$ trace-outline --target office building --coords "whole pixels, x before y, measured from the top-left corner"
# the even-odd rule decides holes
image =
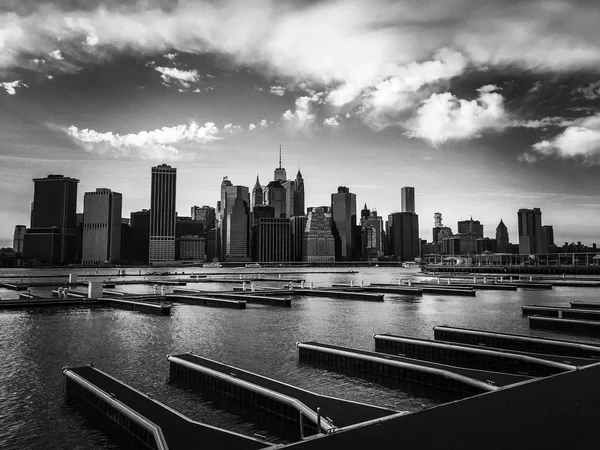
[[[179,259],[183,261],[189,261],[204,262],[206,257],[205,250],[206,245],[204,237],[195,235],[192,236],[188,235],[178,237],[179,247]]]
[[[508,251],[509,240],[509,236],[507,228],[502,219],[501,220],[496,229],[496,238],[497,252],[502,253],[507,253]]]
[[[388,217],[386,232],[388,243],[388,255],[393,256],[402,261],[413,261],[420,256],[420,243],[419,234],[418,215],[410,212],[391,213]]]
[[[16,225],[14,230],[13,241],[13,251],[18,254],[22,254],[24,245],[24,237],[27,229],[26,225]]]
[[[119,261],[121,250],[121,231],[122,195],[105,188],[99,188],[94,192],[85,192],[84,197],[83,230],[82,253],[82,264],[88,266]]]
[[[307,219],[305,215],[291,217],[289,220],[290,228],[290,261],[299,262],[303,261],[304,251],[304,232],[306,227]]]
[[[541,252],[548,253],[554,251],[553,247],[555,247],[554,236],[553,226],[549,225],[543,225],[541,228],[542,239],[542,243]]]
[[[541,211],[538,207],[531,209],[519,209],[518,214],[519,249],[519,254],[535,254],[542,251],[542,222]]]
[[[365,208],[361,212],[360,228],[361,228],[362,257],[367,260],[376,259],[384,256],[384,225],[382,217],[377,215],[377,210],[370,211],[365,204]]]
[[[251,229],[250,218],[250,194],[247,186],[234,185],[224,176],[221,186],[221,200],[217,202],[216,219],[216,226],[217,230],[216,239],[216,252],[217,258],[221,261],[250,261],[250,233]]]
[[[198,221],[202,222],[205,232],[210,229],[215,227],[215,208],[207,205],[203,205],[202,207],[194,206],[191,209],[191,218]]]
[[[253,256],[253,260],[259,262],[286,262],[290,260],[290,224],[289,219],[284,218],[266,217],[257,218],[253,227],[253,243],[254,249]]]
[[[149,264],[149,252],[150,230],[150,211],[146,209],[140,210],[142,211],[131,212],[130,217],[130,224],[133,234],[133,261],[143,264]]]
[[[286,208],[287,191],[280,181],[272,181],[267,184],[264,190],[264,202],[265,204],[273,207],[275,211],[275,218],[285,218],[287,209]]]
[[[177,169],[165,164],[152,167],[151,178],[150,234],[149,241],[149,264],[153,264],[170,262],[175,260],[176,197],[176,181]]]
[[[307,216],[306,225],[304,233],[303,256],[303,261],[310,262],[335,262],[335,239],[331,227],[331,211],[330,207],[324,206],[319,207],[311,207],[307,209]]]
[[[485,238],[476,238],[476,246],[477,254],[490,253],[497,253],[497,239]]]
[[[348,188],[344,186],[339,186],[337,193],[331,194],[331,207],[332,229],[335,239],[335,254],[336,260],[343,260],[350,261],[355,259],[356,247],[355,239],[356,233],[356,195],[350,192]]]
[[[257,179],[252,191],[252,210],[254,210],[254,207],[258,205],[263,205],[264,201],[263,192],[263,188],[260,183],[258,173],[257,175]]]
[[[415,196],[414,187],[401,187],[401,212],[406,212],[415,213]]]
[[[458,234],[469,234],[473,235],[477,238],[483,238],[484,234],[483,225],[479,222],[481,221],[473,220],[472,217],[468,220],[458,221]]]
[[[25,233],[23,245],[23,258],[36,261],[38,263],[71,263],[76,262],[76,221],[77,189],[78,179],[51,174],[44,178],[34,178],[34,198],[31,208],[31,227]]]

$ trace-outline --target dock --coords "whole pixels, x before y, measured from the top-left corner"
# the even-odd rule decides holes
[[[377,293],[356,292],[341,290],[336,290],[301,288],[293,289],[294,295],[302,295],[318,297],[325,297],[349,300],[373,301],[380,302],[384,300],[384,295]]]
[[[168,303],[163,303],[167,298],[161,296],[149,298],[153,301],[148,301],[148,296],[136,296],[132,297],[124,296],[122,297],[103,297],[97,300],[100,303],[106,305],[123,309],[148,312],[160,315],[170,315],[172,305]]]
[[[476,296],[476,292],[474,289],[445,284],[426,284],[420,285],[420,283],[416,283],[409,285],[402,285],[402,286],[390,284],[377,283],[373,283],[369,286],[379,289],[383,288],[386,289],[394,289],[398,288],[409,289],[406,293],[410,293],[410,290],[415,290],[423,294],[455,295],[464,296]]]
[[[541,316],[580,320],[600,321],[600,309],[591,309],[559,307],[539,305],[522,305],[522,314],[526,316],[537,315]]]
[[[83,298],[50,298],[35,297],[31,298],[7,299],[0,300],[0,309],[21,309],[36,308],[59,307],[86,306],[95,305],[99,304],[97,300],[91,300]]]
[[[107,420],[115,423],[124,431],[130,434],[140,446],[164,450],[189,449],[191,443],[200,448],[259,449],[267,447],[271,444],[194,421],[182,415],[174,410],[100,370],[88,365],[63,369],[65,381],[65,390],[68,396],[77,399],[90,406]]]
[[[304,436],[305,431],[328,434],[334,432],[337,428],[397,414],[397,411],[316,394],[242,369],[188,353],[189,354],[169,355],[167,358],[170,364],[170,380],[199,393],[208,390],[232,397],[245,405],[255,407],[269,414],[275,415],[288,422],[300,424],[300,437]]]
[[[237,309],[246,309],[246,301],[242,300],[235,300],[221,299],[213,297],[208,297],[183,293],[166,294],[166,297],[171,301],[204,306],[212,306]]]
[[[496,391],[499,385],[511,384],[528,380],[530,377],[508,374],[503,374],[487,371],[476,370],[402,357],[315,342],[297,343],[300,361],[321,366],[361,373],[368,375],[387,378],[397,381],[404,381],[428,386],[443,390],[456,392],[466,395]]]
[[[539,338],[528,336],[514,334],[493,332],[482,330],[471,329],[443,326],[433,326],[435,340],[437,340],[503,349],[514,350],[531,353],[570,356],[585,358],[600,358],[600,346],[584,343],[565,340]]]
[[[575,301],[570,303],[571,308],[593,309],[597,309],[600,310],[600,302],[589,302],[579,301]]]
[[[554,331],[583,334],[593,336],[600,336],[600,322],[596,320],[581,320],[549,317],[537,316],[529,316],[529,326],[533,329],[540,329]]]
[[[178,295],[183,294],[189,296],[199,296],[208,298],[232,300],[235,301],[242,301],[248,303],[263,304],[267,305],[288,307],[291,306],[291,298],[289,297],[284,298],[264,295],[259,292],[253,292],[249,290],[245,291],[201,291],[190,289],[173,288],[173,293]]]
[[[476,449],[496,450],[517,449],[593,449],[597,447],[597,418],[600,414],[600,386],[597,381],[600,377],[600,363],[579,370],[509,386],[492,393],[488,393],[452,402],[399,417],[384,418],[371,423],[344,428],[332,435],[311,437],[302,442],[281,447],[286,450],[314,450],[374,448],[379,450],[418,449],[426,448],[455,450]]]
[[[549,360],[536,356],[504,352],[493,349],[463,346],[459,344],[436,341],[384,334],[376,334],[372,336],[375,341],[375,348],[377,352],[395,355],[399,355],[409,358],[474,369],[539,377],[575,370],[576,366],[565,358],[561,361]]]

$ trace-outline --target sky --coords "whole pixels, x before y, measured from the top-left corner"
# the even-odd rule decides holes
[[[78,211],[83,212],[83,193],[103,187],[123,193],[123,217],[150,205],[150,167],[165,163],[177,168],[177,211],[189,217],[191,205],[216,205],[224,175],[233,183],[253,187],[257,174],[263,186],[272,180],[282,147],[282,164],[291,179],[299,169],[305,179],[306,206],[328,205],[338,186],[347,186],[357,199],[357,211],[366,205],[383,217],[400,210],[400,188],[414,186],[421,238],[431,240],[434,212],[442,212],[444,225],[457,229],[457,221],[472,218],[483,223],[485,236],[493,237],[500,218],[507,225],[511,242],[518,242],[517,210],[540,207],[544,225],[553,225],[556,242],[600,242],[600,10],[594,1],[528,0],[335,0],[2,0],[0,10],[0,246],[11,246],[15,224],[29,225],[34,178],[56,173],[78,178]]]

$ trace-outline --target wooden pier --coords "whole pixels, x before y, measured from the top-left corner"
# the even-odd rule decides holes
[[[549,360],[541,357],[500,351],[494,349],[480,348],[436,341],[384,334],[374,334],[376,351],[388,354],[399,355],[409,358],[474,369],[524,375],[535,377],[547,376],[577,369],[572,363],[564,357],[563,361]]]
[[[287,422],[297,423],[300,427],[300,437],[317,432],[328,434],[334,432],[336,428],[396,414],[397,411],[320,395],[235,367],[192,354],[168,355],[170,366],[170,381],[200,393],[209,390],[235,399],[245,405],[255,407],[267,413],[275,415]]]
[[[67,395],[85,403],[106,419],[116,424],[124,431],[130,434],[141,447],[163,450],[189,449],[191,444],[200,448],[255,449],[267,448],[270,444],[262,441],[194,421],[182,415],[174,410],[103,372],[91,366],[81,366],[70,368],[64,368],[65,388]]]
[[[535,316],[529,316],[529,326],[533,329],[540,329],[554,331],[582,334],[593,336],[600,336],[600,322],[596,320],[581,320],[562,318]]]
[[[350,371],[378,377],[383,377],[398,381],[402,381],[429,386],[437,389],[456,392],[466,395],[472,395],[476,393],[496,391],[499,385],[510,384],[527,380],[530,377],[470,369],[378,353],[320,343],[312,341],[297,344],[300,361],[325,367]]]
[[[539,338],[528,336],[504,333],[499,333],[482,330],[469,329],[444,326],[433,326],[435,340],[447,341],[451,342],[521,351],[531,353],[570,356],[585,358],[600,358],[600,346],[584,343],[565,340]]]

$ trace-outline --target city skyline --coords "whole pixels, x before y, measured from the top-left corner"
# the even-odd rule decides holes
[[[71,1],[7,1],[0,8],[0,190],[0,246],[11,246],[15,224],[29,225],[29,205],[34,195],[31,180],[53,173],[80,179],[77,212],[83,212],[83,194],[104,187],[123,194],[123,216],[149,207],[150,168],[163,162],[178,168],[177,212],[185,216],[192,205],[217,205],[222,176],[251,189],[258,174],[263,184],[271,180],[282,144],[282,165],[291,177],[300,168],[306,184],[305,208],[326,205],[338,186],[347,186],[358,201],[384,217],[401,210],[400,188],[413,185],[421,238],[430,239],[434,212],[442,212],[445,225],[456,231],[457,222],[472,217],[484,225],[484,236],[493,237],[501,218],[515,243],[518,209],[541,208],[545,224],[553,225],[556,242],[598,242],[600,209],[600,76],[596,67],[600,54],[597,8],[578,2],[545,1],[527,2],[421,2],[419,6],[386,0],[318,2],[228,1],[222,2],[89,0],[75,7]]]

